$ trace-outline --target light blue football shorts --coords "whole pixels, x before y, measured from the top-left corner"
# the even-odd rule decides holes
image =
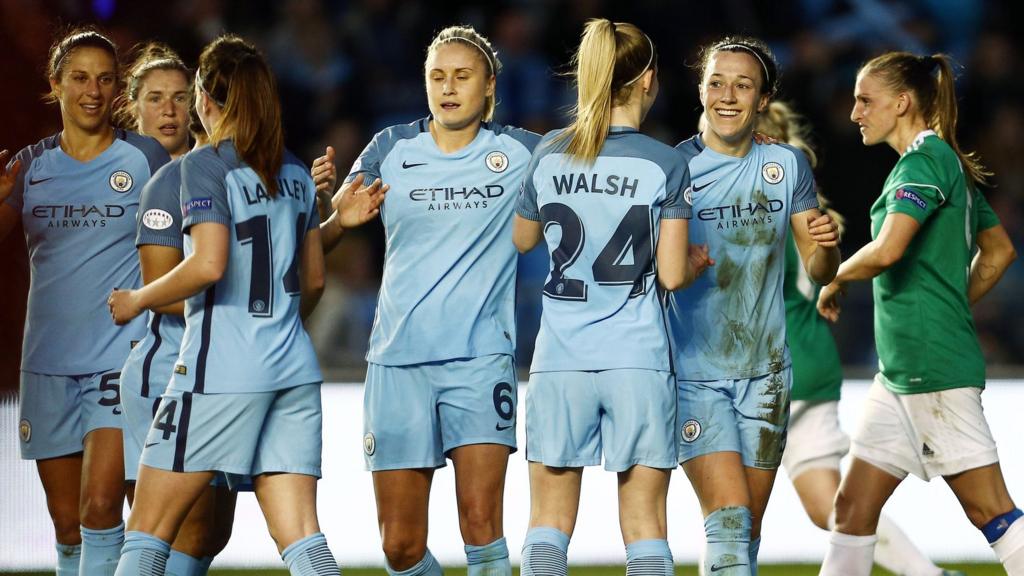
[[[786,442],[789,413],[789,397],[792,379],[791,369],[787,367],[780,371],[749,379],[732,379],[712,381],[696,381],[678,380],[678,454],[680,463],[710,453],[728,451],[741,453],[744,466],[765,469],[775,469],[779,467]]]
[[[573,467],[601,465],[603,452],[605,470],[617,472],[625,471],[637,464],[657,469],[673,469],[677,464],[675,441],[676,404],[674,378],[670,372],[641,369],[615,369],[599,371],[570,371],[540,372],[531,374],[526,400],[527,460],[553,467]]]
[[[363,447],[367,470],[374,471],[444,467],[450,451],[460,446],[478,444],[496,444],[509,446],[514,453],[517,447],[515,433],[517,397],[517,382],[512,355],[495,354],[473,358],[400,366],[368,365],[364,395],[364,427]]]
[[[22,371],[20,382],[20,411],[19,430],[21,457],[28,460],[52,458],[83,452],[83,438],[91,431],[102,428],[122,429],[122,417],[119,379],[120,371],[105,371],[92,374],[71,376],[40,374]]]
[[[303,474],[319,478],[321,474],[322,422],[320,383],[313,383],[270,392],[199,394],[170,390],[164,393],[148,433],[141,457],[141,463],[151,467],[178,472],[215,471],[227,474],[233,488],[245,481],[244,476],[276,472]]]
[[[122,390],[121,401],[123,413],[123,424],[125,475],[126,481],[132,482],[137,479],[139,462],[142,451],[152,423],[162,397],[155,395],[151,398],[143,397],[134,387],[128,386],[126,377]],[[122,370],[127,375],[128,371]]]

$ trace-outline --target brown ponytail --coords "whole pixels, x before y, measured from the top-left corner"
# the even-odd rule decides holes
[[[210,143],[215,146],[225,139],[231,138],[241,159],[259,175],[271,197],[277,196],[278,186],[276,177],[282,165],[284,148],[280,106],[275,79],[265,60],[255,47],[238,36],[226,35],[215,40],[204,49],[200,57],[198,77],[199,86],[221,109],[221,117],[211,130]]]

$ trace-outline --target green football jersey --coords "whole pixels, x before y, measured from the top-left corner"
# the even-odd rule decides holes
[[[842,368],[835,341],[826,322],[817,312],[816,305],[820,288],[811,280],[804,267],[791,234],[787,240],[784,273],[784,293],[787,341],[792,359],[792,380],[791,399],[817,402],[839,400],[842,381]]]
[[[901,157],[887,179],[881,195],[871,208],[872,238],[877,237],[888,214],[898,212],[912,217],[921,225],[900,260],[873,280],[874,328],[880,370],[889,389],[898,394],[923,393],[963,387],[985,387],[985,367],[967,298],[971,258],[979,216],[974,194],[955,152],[930,129],[919,134]]]

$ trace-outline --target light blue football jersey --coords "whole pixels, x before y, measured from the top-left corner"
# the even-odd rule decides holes
[[[564,152],[568,141],[551,143],[560,130],[546,134],[533,157],[516,206],[519,216],[542,223],[552,266],[543,289],[543,309],[531,372],[625,369],[670,370],[669,341],[656,278],[656,252],[660,219],[691,218],[691,209],[683,194],[690,181],[685,158],[676,150],[630,128],[613,127],[593,165],[583,165]]]
[[[228,226],[230,233],[230,254],[222,280],[185,300],[186,329],[169,389],[200,393],[266,392],[323,381],[314,350],[299,316],[300,292],[300,254],[307,231],[319,224],[315,200],[315,188],[308,169],[287,150],[277,180],[279,187],[277,196],[271,199],[257,173],[240,160],[231,141],[224,141],[216,148],[207,145],[187,154],[181,162],[181,204],[186,259],[193,251],[189,227],[210,221]]]
[[[778,371],[791,363],[785,337],[785,308],[783,296],[785,245],[792,215],[818,207],[812,170],[803,152],[785,144],[755,145],[743,159],[722,154],[707,148],[698,135],[677,145],[687,159],[692,180],[691,199],[694,217],[690,229],[690,243],[708,245],[711,258],[717,261],[692,286],[669,295],[668,305],[676,374],[680,380],[713,380],[751,378]]]
[[[153,173],[171,158],[154,138],[116,129],[113,143],[97,157],[85,163],[68,156],[61,148],[59,132],[17,153],[22,166],[11,194],[5,202],[20,213],[28,247],[31,276],[21,364],[22,371],[54,375],[79,375],[120,368],[131,349],[132,342],[141,339],[145,329],[145,319],[141,317],[120,328],[112,322],[106,303],[112,288],[134,288],[140,285],[139,263],[133,243],[140,192]]]
[[[484,122],[473,142],[451,154],[440,151],[429,131],[429,117],[410,124],[393,126],[375,135],[353,166],[346,182],[363,173],[367,184],[379,177],[390,189],[381,210],[386,240],[385,266],[367,357],[368,362],[396,366],[496,354],[513,354],[516,331],[514,305],[517,252],[511,240],[512,214],[518,189],[539,136],[528,131]]]
[[[132,387],[141,397],[160,397],[169,382],[172,370],[177,359],[185,327],[185,318],[180,316],[149,312],[147,332],[143,338],[132,350],[121,372],[121,387]],[[155,245],[170,247],[183,251],[181,204],[180,199],[181,169],[181,156],[158,170],[142,190],[138,214],[136,246]]]

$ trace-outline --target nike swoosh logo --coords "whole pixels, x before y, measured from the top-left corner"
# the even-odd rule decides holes
[[[692,189],[693,187],[693,192],[697,192],[716,182],[718,180],[715,180],[708,182],[701,186],[699,186],[695,184],[693,184]]]
[[[507,430],[512,427],[511,423],[510,425],[502,426],[499,422],[498,424],[497,422],[495,427],[496,431],[503,431]]]
[[[49,178],[44,178],[36,180],[30,178],[29,180],[29,184],[32,185],[36,185],[50,180],[54,178],[52,177],[47,177]]]
[[[409,163],[405,161],[404,160],[401,168],[406,169],[419,166],[425,165],[428,163]]]
[[[143,447],[148,448],[156,445],[160,442],[156,442],[152,443],[148,443]]]
[[[712,565],[710,568],[710,572],[715,572],[729,568],[735,567],[746,566],[746,564],[740,563],[733,563],[735,564],[719,565]]]

